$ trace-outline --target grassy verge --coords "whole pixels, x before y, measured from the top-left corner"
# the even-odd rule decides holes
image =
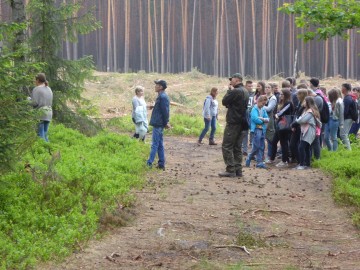
[[[354,207],[353,218],[353,223],[360,229],[360,157],[360,141],[353,141],[352,146],[352,151],[349,151],[340,146],[338,151],[334,152],[330,152],[326,150],[322,151],[322,156],[321,160],[314,162],[314,165],[325,171],[330,173],[334,176],[333,191],[333,195],[336,201],[343,204],[349,205]]]
[[[171,115],[170,123],[172,127],[171,129],[165,131],[165,134],[169,135],[184,136],[199,136],[201,132],[204,127],[204,121],[202,117],[197,115],[196,116],[187,114],[180,114],[179,113]],[[126,116],[120,117],[110,119],[107,123],[107,127],[112,130],[119,132],[134,132],[135,128],[130,116]],[[222,129],[217,122],[217,129],[216,134],[222,134]],[[150,131],[152,130],[151,125],[148,130]],[[207,136],[210,132],[209,129]]]
[[[117,213],[133,202],[130,190],[143,185],[143,177],[145,160],[148,153],[148,147],[126,136],[104,133],[94,137],[87,137],[71,129],[52,125],[51,130],[50,144],[38,140],[28,153],[19,161],[16,171],[0,176],[0,247],[1,269],[27,269],[34,266],[40,261],[63,258],[79,247],[79,243],[88,239],[97,233],[104,216]]]

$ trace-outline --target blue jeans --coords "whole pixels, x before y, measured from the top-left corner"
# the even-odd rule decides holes
[[[256,160],[257,164],[259,164],[263,162],[263,158],[265,146],[265,135],[262,129],[260,129],[256,128],[253,134],[252,149],[250,154],[248,157],[249,161],[250,160],[256,155]]]
[[[353,122],[352,119],[344,119],[344,124],[343,128],[340,128],[340,137],[346,149],[352,150],[351,149],[349,138],[348,136]]]
[[[329,121],[325,126],[325,142],[329,151],[336,151],[338,147],[337,134],[339,126],[339,120],[335,120],[331,117],[330,116]]]
[[[244,136],[242,140],[242,147],[243,151],[241,152],[246,153],[250,152],[248,150],[249,141],[250,142],[250,146],[252,146],[253,134],[255,133],[250,132],[250,141],[249,138],[249,130],[245,130],[247,131],[244,131]]]
[[[47,142],[48,142],[48,130],[50,122],[51,121],[40,121],[39,125],[38,126],[38,136],[42,138]]]
[[[163,128],[157,127],[153,127],[152,136],[152,142],[150,154],[149,158],[147,161],[147,165],[150,166],[152,165],[156,156],[156,153],[158,156],[158,166],[160,167],[164,167],[165,165],[165,155],[163,141]]]
[[[214,140],[214,137],[216,129],[216,116],[212,116],[211,120],[209,120],[206,118],[204,118],[204,120],[205,126],[200,135],[199,140],[199,141],[203,141],[202,140],[205,136],[208,131],[210,126],[211,126],[211,130],[209,139],[212,140]]]

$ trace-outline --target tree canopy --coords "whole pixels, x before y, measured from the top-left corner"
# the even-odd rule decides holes
[[[295,15],[295,20],[296,26],[305,30],[304,33],[298,36],[306,41],[315,39],[324,40],[334,36],[340,36],[345,39],[349,37],[346,30],[353,29],[360,27],[360,1],[356,0],[297,0],[293,3],[286,3],[279,9],[283,12]]]

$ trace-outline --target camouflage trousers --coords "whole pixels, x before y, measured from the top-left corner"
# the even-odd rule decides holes
[[[242,169],[242,142],[243,138],[248,130],[243,130],[241,125],[226,124],[222,145],[222,152],[224,161],[226,165],[226,171],[232,173]]]

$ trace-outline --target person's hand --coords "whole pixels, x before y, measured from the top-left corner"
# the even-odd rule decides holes
[[[279,119],[279,117],[276,113],[275,115],[275,118],[278,119]]]
[[[168,122],[165,127],[165,129],[170,129],[171,127],[171,126]]]
[[[295,128],[291,128],[291,131],[294,132],[295,132]]]
[[[211,119],[211,117],[206,117],[206,119],[210,121]]]

